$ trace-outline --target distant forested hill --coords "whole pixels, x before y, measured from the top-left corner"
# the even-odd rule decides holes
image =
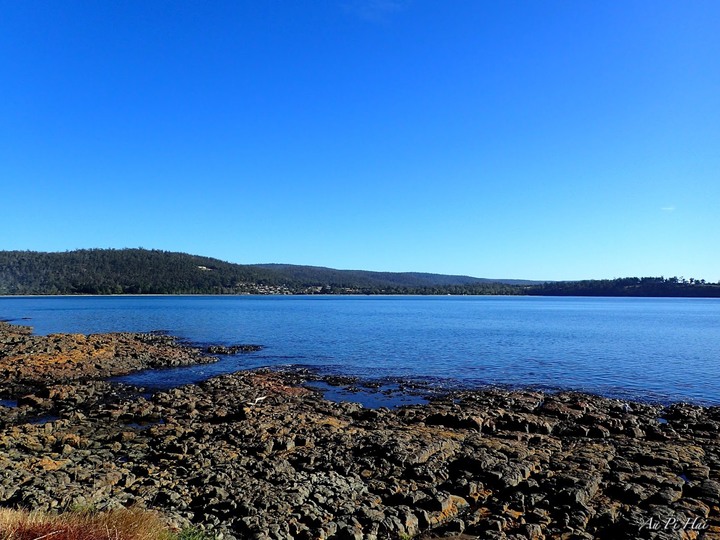
[[[135,249],[89,249],[63,252],[0,251],[0,294],[237,294],[248,293],[271,294],[323,293],[366,294],[463,294],[472,289],[472,294],[512,294],[516,291],[511,285],[470,277],[415,273],[393,273],[337,270],[318,267],[283,265],[240,265],[200,256],[157,250]]]
[[[205,257],[156,250],[134,249],[91,249],[55,253],[20,251],[0,251],[0,294],[165,294],[243,292],[243,288],[249,285],[279,285],[282,279],[271,271],[245,265],[237,265]]]
[[[468,276],[410,272],[379,272],[356,270],[338,270],[324,267],[278,264],[261,264],[253,266],[278,272],[294,282],[309,284],[325,283],[343,287],[385,287],[389,286],[404,287],[434,287],[491,284],[537,284],[537,281],[493,279],[477,278]]]
[[[720,285],[692,279],[655,277],[563,282],[537,282],[517,280],[493,280],[471,277],[421,273],[400,273],[342,270],[320,267],[274,264],[248,265],[234,264],[207,257],[157,250],[135,249],[89,249],[63,252],[0,251],[0,295],[32,294],[45,295],[70,294],[384,294],[477,295],[490,294],[560,296],[653,296],[720,297]]]
[[[661,297],[720,297],[720,283],[707,283],[703,280],[688,279],[673,277],[669,278],[659,277],[631,277],[608,280],[590,280],[566,282],[549,282],[526,287],[523,294],[545,296],[576,296]]]

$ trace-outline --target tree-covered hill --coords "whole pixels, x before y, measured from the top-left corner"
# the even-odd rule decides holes
[[[0,251],[0,294],[126,294],[239,293],[247,289],[252,290],[258,285],[281,285],[282,279],[270,270],[244,265],[237,265],[210,258],[156,250],[134,249],[90,249],[55,253],[20,251]]]
[[[412,272],[382,272],[355,270],[339,270],[325,267],[279,264],[260,264],[253,266],[278,272],[284,276],[290,281],[310,285],[321,283],[341,287],[367,288],[378,287],[408,287],[413,288],[455,286],[490,284],[508,284],[512,285],[523,284],[538,284],[538,281],[494,279],[479,278],[467,276]]]
[[[63,252],[0,251],[0,295],[36,294],[41,295],[75,294],[371,294],[484,295],[489,294],[559,296],[637,296],[720,297],[720,283],[707,283],[693,279],[653,277],[561,282],[537,282],[517,280],[496,280],[435,274],[375,272],[277,264],[248,265],[234,264],[211,258],[158,250],[134,249],[89,249]]]
[[[317,267],[286,265],[240,265],[205,257],[158,250],[134,249],[89,249],[64,252],[0,251],[0,294],[196,294],[291,293],[430,294],[466,293],[464,287],[472,287],[472,294],[506,294],[515,292],[511,286],[466,276],[449,276],[436,274],[351,271]]]
[[[548,282],[526,287],[523,294],[545,296],[607,296],[630,297],[720,297],[720,283],[707,283],[703,280],[688,279],[673,277],[669,278],[659,277],[631,277],[609,280],[589,280],[565,282]]]

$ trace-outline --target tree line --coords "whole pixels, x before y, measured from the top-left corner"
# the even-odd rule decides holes
[[[346,271],[315,267],[284,265],[241,265],[189,254],[140,249],[93,249],[62,252],[0,251],[0,295],[161,294],[319,294],[470,295],[602,296],[687,297],[720,297],[720,283],[707,283],[703,280],[669,277],[633,277],[613,279],[537,283],[513,280],[493,281],[465,276],[451,276],[432,274]]]
[[[18,251],[0,251],[0,294],[210,294],[243,292],[243,284],[281,284],[281,278],[272,272],[244,265],[236,265],[209,258],[157,250],[133,249],[92,249],[53,253]]]

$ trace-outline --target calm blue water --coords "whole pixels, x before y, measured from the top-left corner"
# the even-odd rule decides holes
[[[443,386],[505,385],[551,389],[574,389],[618,397],[667,401],[683,400],[720,405],[720,301],[712,299],[555,298],[519,297],[341,297],[335,296],[287,297],[174,297],[100,297],[0,298],[0,318],[32,325],[37,333],[133,331],[163,330],[198,343],[258,343],[266,348],[258,353],[225,358],[217,364],[135,375],[133,382],[154,386],[180,384],[223,372],[262,366],[307,365],[326,373],[352,375],[374,379],[407,377]]]

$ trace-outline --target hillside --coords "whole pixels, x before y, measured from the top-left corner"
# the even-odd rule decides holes
[[[154,294],[243,292],[244,288],[259,285],[279,285],[282,280],[272,271],[244,265],[237,265],[210,258],[156,250],[134,249],[93,249],[62,252],[0,251],[0,294]]]
[[[326,283],[341,287],[385,287],[389,286],[404,287],[436,287],[464,285],[474,285],[496,283],[515,285],[526,284],[539,284],[537,281],[496,279],[478,278],[469,276],[411,272],[381,272],[354,270],[339,270],[325,267],[279,264],[260,264],[253,267],[276,271],[292,282],[308,284]]]
[[[157,250],[135,249],[91,249],[61,252],[0,251],[0,295],[115,294],[358,294],[499,295],[678,297],[720,297],[720,283],[707,283],[703,280],[655,277],[556,282],[544,282],[516,280],[494,280],[465,276],[407,272],[401,273],[343,270],[321,267],[278,264],[235,264],[207,257]]]
[[[261,265],[244,265],[225,262],[217,259],[167,251],[139,249],[91,249],[61,252],[0,251],[0,294],[216,294],[271,293],[289,294],[308,293],[389,293],[396,294],[419,293],[431,294],[457,292],[444,288],[472,287],[476,292],[511,293],[515,290],[506,284],[465,276],[450,276],[434,274],[353,271],[316,267],[273,264]]]
[[[673,277],[669,278],[659,277],[631,277],[609,280],[589,280],[566,282],[549,282],[538,284],[525,288],[524,294],[543,296],[581,296],[654,297],[720,297],[720,283],[707,283],[703,280],[688,279]]]

